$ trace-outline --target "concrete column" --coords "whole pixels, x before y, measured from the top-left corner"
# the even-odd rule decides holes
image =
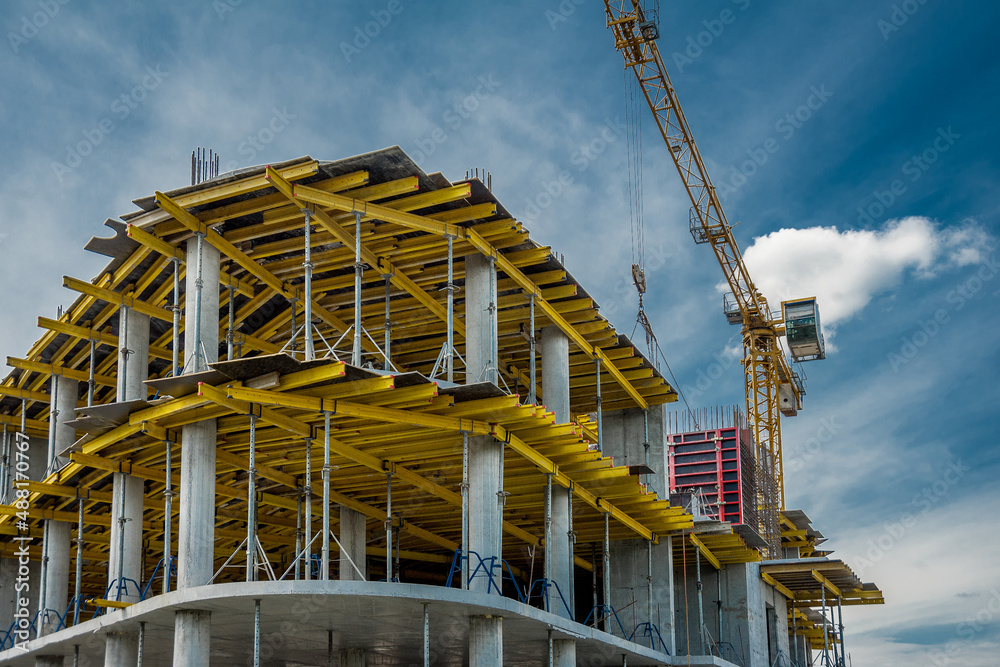
[[[649,548],[646,540],[628,540],[611,543],[611,604],[616,609],[623,609],[635,602],[637,622],[650,622],[657,626],[663,640],[672,655],[675,651],[676,641],[674,605],[675,594],[672,540],[664,539],[652,547],[652,600],[646,577],[649,570]],[[644,476],[647,487],[661,498],[667,498],[667,473],[664,444],[666,440],[664,406],[652,406],[645,412],[638,408],[604,412],[604,453],[614,457],[616,465],[637,465],[647,462],[645,444],[649,444],[648,463],[655,473]],[[647,618],[651,605],[653,618]]]
[[[469,667],[501,667],[503,663],[503,648],[502,617],[492,615],[470,616],[469,639]]]
[[[720,640],[731,643],[737,650],[747,657],[749,664],[768,664],[767,621],[765,596],[769,587],[759,577],[759,563],[725,564],[721,573],[723,591],[722,596],[723,636]]]
[[[466,348],[465,359],[467,366],[466,384],[471,384],[482,381],[499,382],[496,373],[497,363],[495,342],[497,338],[497,319],[490,306],[496,303],[495,293],[496,277],[495,268],[487,257],[479,254],[465,256],[465,304]],[[491,371],[485,371],[488,365]]]
[[[496,585],[491,589],[486,571],[490,566],[489,558],[500,559],[502,546],[500,533],[501,519],[499,502],[501,456],[504,446],[489,436],[469,436],[469,488],[468,492],[469,526],[470,576],[475,573],[469,585],[469,590],[496,593],[500,585],[501,570],[497,566],[491,571]],[[477,571],[481,558],[484,566]],[[492,564],[500,565],[498,559]]]
[[[341,550],[339,560],[339,580],[344,581],[363,580],[346,556],[348,554],[363,576],[364,581],[368,578],[366,548],[367,539],[366,526],[366,515],[346,507],[340,506],[340,536]]]
[[[108,633],[106,637],[104,667],[136,667],[138,662],[138,629],[129,631]]]
[[[181,475],[179,492],[180,502],[179,515],[177,589],[207,585],[214,572],[214,532],[217,424],[214,419],[183,425],[181,439]]]
[[[41,608],[50,611],[42,617],[40,632],[44,636],[58,629],[61,620],[54,614],[64,614],[68,605],[68,596],[71,544],[71,524],[47,519],[44,523],[43,560],[42,570],[44,579],[39,595],[45,595],[40,601]],[[61,468],[66,461],[55,456],[75,443],[76,431],[64,423],[74,419],[78,396],[79,382],[60,376],[52,376],[50,393],[56,397],[50,419],[50,438],[47,458],[49,470]]]
[[[68,593],[71,538],[71,524],[57,521],[44,521],[43,554],[43,590],[39,591],[40,597],[40,606],[45,612],[41,618],[40,627],[40,634],[44,636],[58,630],[61,623],[61,617],[66,611],[68,603]]]
[[[543,400],[547,409],[555,413],[556,423],[561,424],[570,422],[569,343],[568,337],[558,328],[553,325],[541,329],[541,360]]]
[[[573,598],[571,543],[569,514],[570,508],[570,490],[558,485],[552,485],[552,544],[546,551],[546,557],[551,559],[551,576],[565,600],[565,606],[555,589],[550,590],[550,611],[572,620]],[[541,354],[543,398],[547,409],[554,412],[556,423],[570,423],[569,342],[568,337],[554,325],[541,329]]]
[[[553,658],[552,663],[553,667],[576,667],[577,663],[576,658],[576,641],[571,639],[555,639],[553,642]]]
[[[182,610],[175,613],[175,628],[173,652],[173,667],[202,667],[210,664],[210,644],[211,640],[210,623],[211,612],[199,610]]]
[[[220,252],[205,239],[202,243],[201,329],[200,334],[205,358],[201,359],[200,368],[194,368],[195,338],[195,312],[198,268],[197,261],[198,242],[196,237],[192,237],[186,244],[187,257],[185,287],[184,372],[189,373],[208,369],[204,364],[218,361],[219,335],[219,295]]]
[[[110,589],[107,594],[113,599],[120,597],[121,601],[138,602],[142,577],[142,528],[144,493],[144,481],[124,473],[114,473],[109,551],[108,582]],[[119,334],[117,400],[121,402],[144,399],[148,396],[143,381],[148,378],[149,317],[124,306],[119,313]],[[118,644],[137,644],[137,633],[109,634],[106,655],[121,649]],[[118,581],[120,575],[124,581]]]
[[[138,602],[142,576],[141,564],[142,552],[142,522],[144,493],[144,480],[122,473],[114,473],[109,550],[108,583],[110,590],[107,594],[112,600],[117,598],[119,586],[121,590],[121,602]],[[118,582],[119,573],[127,581]]]
[[[60,376],[52,376],[50,383],[50,394],[54,394],[56,398],[54,410],[50,419],[50,446],[48,452],[47,464],[50,469],[58,469],[70,462],[64,457],[57,459],[57,454],[69,447],[76,441],[76,430],[72,427],[66,426],[65,422],[75,420],[79,394],[79,382]]]
[[[366,667],[366,657],[363,649],[341,649],[339,652],[339,663],[340,667]]]
[[[217,421],[213,419],[184,425],[181,434],[181,466],[177,569],[177,589],[206,586],[214,573],[214,540]],[[204,239],[201,244],[200,271],[201,290],[199,300],[199,243],[196,237],[187,241],[184,372],[189,373],[207,370],[207,364],[218,360],[219,283],[220,253]],[[175,615],[174,666],[208,665],[211,637],[211,612],[195,610],[178,610]],[[195,365],[195,351],[200,349],[204,354]]]
[[[150,331],[150,317],[123,306],[119,312],[119,338],[117,392],[118,401],[141,400],[147,398],[147,388],[143,383],[148,377],[149,360],[148,351]]]
[[[500,559],[501,554],[501,517],[498,494],[501,490],[501,459],[503,446],[490,436],[469,436],[469,485],[468,496],[469,550],[485,561],[490,558]],[[486,257],[476,254],[465,257],[465,303],[467,384],[485,381],[497,382],[495,372],[483,373],[487,367],[495,370],[497,361],[495,346],[497,328],[496,319],[490,308],[495,302],[495,268]],[[470,582],[469,590],[486,592],[490,589],[489,579],[481,568]],[[479,559],[470,555],[469,570],[471,575],[479,565]],[[500,568],[496,567],[492,573],[499,587]]]

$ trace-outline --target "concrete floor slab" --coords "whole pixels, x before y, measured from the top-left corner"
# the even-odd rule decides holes
[[[422,664],[423,604],[429,609],[431,664],[447,666],[468,664],[468,616],[490,614],[503,616],[504,663],[514,665],[546,664],[547,633],[551,628],[554,637],[576,639],[579,665],[621,665],[624,655],[630,665],[672,664],[670,656],[504,597],[418,584],[387,584],[383,582],[291,581],[221,584],[181,590],[158,596],[28,643],[25,650],[13,649],[0,653],[0,664],[29,667],[39,655],[73,655],[74,644],[80,645],[81,665],[98,664],[102,659],[105,633],[139,628],[145,622],[144,667],[172,665],[175,611],[197,609],[211,612],[212,665],[252,664],[254,600],[261,599],[262,664],[276,667],[327,665],[329,631],[333,632],[334,655],[341,649],[361,648],[367,652],[369,665],[396,666]],[[727,665],[723,661],[691,664]],[[687,657],[675,664],[687,664]]]

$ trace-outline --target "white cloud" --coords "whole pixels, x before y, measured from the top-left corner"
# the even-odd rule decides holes
[[[945,269],[981,262],[993,239],[972,220],[955,227],[942,227],[923,216],[887,221],[881,230],[840,230],[836,227],[785,228],[757,238],[744,252],[744,259],[758,287],[771,301],[772,308],[785,299],[810,296],[818,297],[824,325],[833,325],[848,320],[864,308],[874,296],[899,284],[909,272],[919,278],[928,278]]]

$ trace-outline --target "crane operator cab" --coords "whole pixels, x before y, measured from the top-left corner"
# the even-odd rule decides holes
[[[782,311],[785,328],[785,337],[792,359],[796,362],[825,359],[825,344],[821,329],[818,305],[815,297],[792,300],[782,302]]]

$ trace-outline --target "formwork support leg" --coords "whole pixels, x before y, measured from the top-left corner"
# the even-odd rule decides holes
[[[462,540],[461,547],[462,551],[461,568],[461,590],[468,590],[469,581],[469,507],[469,436],[467,432],[462,432],[463,441],[462,462],[462,482],[461,486],[462,502]]]
[[[330,456],[330,440],[331,418],[330,412],[324,410],[324,460],[322,474],[323,496],[323,507],[322,526],[323,538],[321,544],[321,580],[328,581],[330,572],[330,537],[331,533],[330,524],[330,475],[331,471]]]
[[[598,451],[603,456],[603,425],[602,402],[601,379],[601,359],[599,357],[595,359],[596,369],[596,398],[595,396],[597,419],[597,425]]]
[[[423,603],[423,649],[422,653],[423,657],[423,663],[424,667],[430,667],[429,628],[429,607],[428,603]]]
[[[313,334],[312,307],[312,273],[313,265],[311,261],[311,232],[312,226],[311,217],[312,213],[310,209],[306,208],[301,210],[304,216],[304,258],[303,262],[304,278],[304,321],[303,325],[305,357],[305,361],[312,361],[315,357]]]
[[[312,528],[312,488],[311,484],[312,480],[311,460],[312,438],[305,438],[305,482],[303,491],[304,501],[304,539],[305,543],[304,552],[301,556],[304,560],[304,579],[311,580]]]
[[[537,404],[536,349],[535,322],[535,293],[529,294],[529,330],[528,334],[529,350],[529,374],[528,403],[533,405]]]
[[[386,535],[386,579],[387,583],[393,581],[393,568],[392,561],[393,539],[392,495],[392,472],[386,473],[387,498],[387,503],[385,527]]]
[[[164,522],[163,577],[163,584],[162,589],[163,593],[169,592],[172,573],[172,505],[174,494],[172,487],[172,444],[171,440],[165,440],[165,484],[163,493],[164,497]]]
[[[701,656],[707,653],[705,645],[705,634],[702,585],[701,572],[701,550],[699,546],[695,551],[696,575],[696,586],[698,606],[699,634]]]
[[[611,585],[610,562],[610,514],[604,513],[604,538],[603,561],[604,595],[604,603],[606,610],[604,621],[604,631],[610,633],[612,628],[610,615],[611,603]]]
[[[256,415],[252,414],[249,417],[249,449],[248,472],[248,496],[246,554],[246,582],[256,581],[257,577],[256,557],[257,553],[257,518],[256,495]]]

